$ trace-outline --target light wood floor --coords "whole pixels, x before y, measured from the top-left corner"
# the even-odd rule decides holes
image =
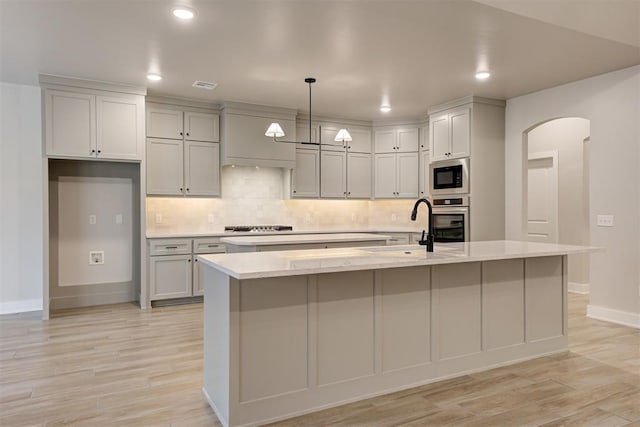
[[[143,312],[132,305],[119,305],[59,311],[52,320],[43,322],[26,315],[0,316],[0,426],[57,426],[62,425],[117,426],[218,426],[218,422],[201,394],[202,305],[166,307]],[[396,425],[417,426],[575,426],[640,426],[640,330],[585,318],[587,298],[571,294],[569,320],[570,352],[428,385],[288,420],[277,424],[281,426],[392,426]]]

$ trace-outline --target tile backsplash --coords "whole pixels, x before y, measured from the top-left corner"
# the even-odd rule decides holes
[[[222,198],[146,197],[146,211],[147,231],[153,233],[192,232],[196,233],[219,231],[225,225],[250,224],[278,224],[293,225],[295,229],[305,228],[346,227],[363,228],[371,226],[405,226],[418,225],[410,221],[409,216],[414,200],[351,200],[285,199],[289,170],[272,168],[236,167],[224,167],[221,176]]]

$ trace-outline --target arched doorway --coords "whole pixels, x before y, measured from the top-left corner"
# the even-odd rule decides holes
[[[523,209],[525,220],[526,240],[565,244],[590,245],[589,216],[589,185],[590,121],[583,118],[569,117],[552,119],[532,126],[523,133],[523,163],[528,166],[523,169],[523,187],[526,191],[523,198]],[[573,255],[569,264],[569,289],[574,292],[589,293],[589,259],[587,255]]]

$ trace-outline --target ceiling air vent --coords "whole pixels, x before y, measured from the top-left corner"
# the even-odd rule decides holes
[[[210,82],[200,81],[196,80],[192,85],[192,87],[197,88],[203,89],[212,90],[216,88],[218,84],[216,83]]]

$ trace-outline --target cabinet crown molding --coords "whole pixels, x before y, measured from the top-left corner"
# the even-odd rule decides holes
[[[287,120],[291,120],[295,121],[295,117],[297,113],[297,110],[288,108],[276,107],[261,105],[227,101],[222,104],[222,114],[234,114],[255,116],[264,117],[281,118]]]
[[[221,108],[220,104],[197,100],[187,98],[164,96],[165,95],[150,94],[145,99],[147,104],[154,104],[158,106],[170,108],[171,107],[183,109],[194,109],[205,110],[208,112],[219,112]]]
[[[39,74],[39,80],[40,86],[51,88],[56,88],[64,90],[68,90],[72,88],[90,89],[95,90],[114,92],[146,96],[147,91],[145,87],[135,86],[118,83],[100,81],[83,79],[49,74]]]
[[[506,105],[506,101],[501,99],[497,99],[474,96],[467,96],[461,98],[455,99],[448,102],[431,107],[427,110],[429,115],[453,108],[461,106],[468,104],[482,104],[491,105],[504,108]]]

